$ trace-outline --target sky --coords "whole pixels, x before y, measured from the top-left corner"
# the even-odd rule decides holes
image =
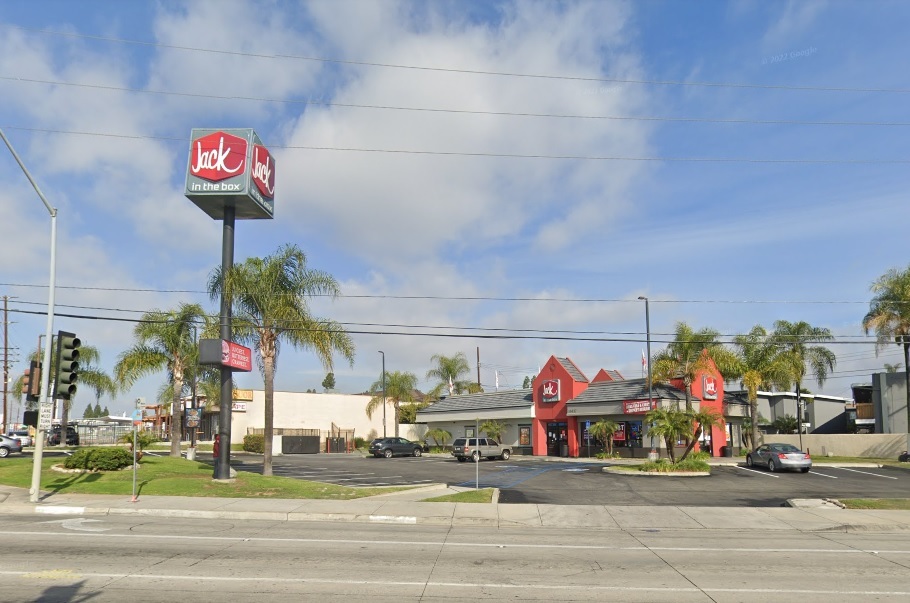
[[[850,385],[903,360],[897,345],[878,350],[861,325],[876,277],[909,264],[906,249],[910,72],[909,4],[901,1],[557,2],[202,0],[115,1],[6,0],[0,4],[0,126],[58,215],[55,328],[73,332],[101,351],[101,368],[109,370],[134,342],[133,327],[143,312],[195,301],[216,315],[219,305],[205,294],[208,277],[221,260],[222,227],[183,196],[192,128],[253,128],[276,159],[275,219],[237,221],[234,261],[267,256],[286,243],[301,247],[310,268],[330,273],[340,283],[341,297],[310,299],[311,313],[343,323],[357,347],[353,367],[337,356],[333,367],[338,393],[365,392],[386,371],[412,371],[425,391],[432,355],[464,353],[486,391],[519,387],[552,355],[570,358],[591,379],[601,367],[639,378],[648,339],[654,354],[665,346],[678,322],[719,331],[725,340],[781,319],[831,329],[837,366],[824,383],[805,383],[812,392],[850,397]],[[7,149],[0,146],[0,295],[8,296],[9,373],[20,375],[46,326],[51,230],[49,213]],[[310,351],[283,346],[277,363],[276,390],[321,390],[327,370]],[[116,414],[129,411],[139,396],[153,401],[166,377],[162,371],[101,402]],[[234,377],[241,388],[263,387],[257,370]],[[95,397],[83,387],[73,403],[77,416]]]

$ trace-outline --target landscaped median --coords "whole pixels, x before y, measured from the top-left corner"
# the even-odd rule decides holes
[[[603,472],[626,475],[639,476],[666,477],[699,477],[710,476],[711,472],[710,466],[706,461],[696,458],[688,458],[678,462],[672,462],[668,459],[660,459],[633,465],[612,465],[602,468]]]

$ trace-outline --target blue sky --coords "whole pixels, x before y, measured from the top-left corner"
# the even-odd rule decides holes
[[[849,397],[849,385],[901,360],[898,347],[876,351],[861,329],[871,282],[890,268],[906,266],[908,146],[908,5],[903,2],[512,2],[66,1],[8,0],[0,4],[0,125],[59,214],[57,312],[98,318],[57,318],[55,325],[100,348],[104,368],[133,343],[131,322],[144,311],[193,301],[217,311],[203,292],[207,276],[220,260],[221,227],[182,196],[191,128],[253,127],[277,159],[275,220],[237,222],[235,260],[272,253],[284,242],[301,246],[311,267],[332,273],[343,287],[340,300],[313,300],[312,309],[355,330],[356,363],[335,365],[338,392],[359,393],[380,377],[382,349],[388,370],[413,371],[423,381],[432,355],[464,352],[486,388],[517,386],[552,354],[571,357],[590,378],[602,367],[637,378],[645,336],[643,296],[649,296],[653,351],[660,350],[677,320],[732,336],[783,318],[832,329],[838,367],[818,392]],[[0,294],[10,296],[11,373],[19,372],[46,323],[39,314],[47,300],[50,220],[44,207],[5,148],[1,149]],[[320,389],[326,371],[310,354],[282,349],[275,387],[282,390]],[[163,372],[104,402],[113,412],[127,410],[137,396],[155,399]],[[240,387],[262,387],[257,372],[237,377]],[[519,338],[442,337],[446,334],[523,335]],[[74,404],[80,414],[92,394],[82,391]]]

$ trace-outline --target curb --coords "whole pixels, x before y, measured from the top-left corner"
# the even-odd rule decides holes
[[[604,467],[601,472],[617,475],[626,475],[632,477],[708,477],[712,474],[709,472],[684,471],[676,472],[658,472],[632,471],[610,467]]]

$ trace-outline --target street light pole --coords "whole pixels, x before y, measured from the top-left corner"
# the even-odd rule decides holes
[[[383,437],[386,438],[386,380],[385,359],[385,355],[383,351],[378,351],[382,356],[382,374],[383,410]]]
[[[649,308],[649,299],[644,296],[639,296],[638,299],[645,301],[646,317],[646,335],[647,357],[647,369],[648,397],[649,407],[653,404],[652,385],[651,349],[650,348],[650,331]],[[651,452],[656,453],[654,436],[651,434]]]

